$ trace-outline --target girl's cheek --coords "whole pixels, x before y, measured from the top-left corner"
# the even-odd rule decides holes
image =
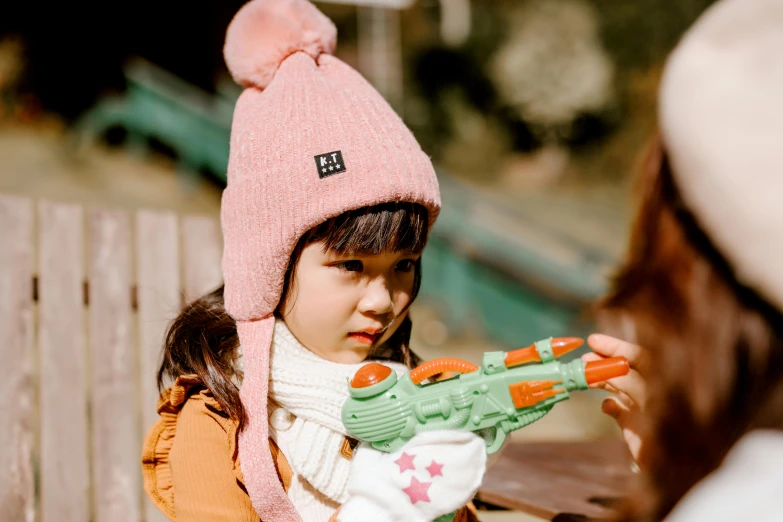
[[[362,288],[359,282],[359,279],[335,270],[331,270],[323,274],[319,281],[313,283],[318,285],[318,304],[327,309],[344,308],[349,307],[360,298]]]
[[[411,302],[411,298],[412,292],[407,290],[396,291],[393,298],[395,314],[399,315],[408,307]]]
[[[352,287],[356,285],[356,278],[349,273],[345,272],[333,267],[323,267],[323,269],[314,274],[310,279],[310,283],[317,290],[325,292],[333,292]]]

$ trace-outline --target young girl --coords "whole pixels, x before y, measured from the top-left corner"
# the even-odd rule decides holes
[[[662,136],[651,151],[641,183],[643,202],[633,234],[629,259],[604,305],[609,313],[631,319],[639,342],[647,349],[605,338],[593,338],[592,347],[606,355],[625,354],[648,379],[647,387],[641,379],[620,383],[625,389],[607,408],[635,439],[644,481],[625,517],[629,521],[703,522],[783,521],[783,231],[783,3],[779,0],[723,0],[714,4],[688,33],[668,61],[662,80],[659,115]]]
[[[438,186],[433,167],[409,131],[379,94],[354,70],[329,54],[335,47],[336,30],[330,21],[305,0],[254,0],[241,9],[228,29],[224,55],[233,77],[246,88],[237,102],[232,130],[228,180],[222,203],[224,287],[186,307],[168,333],[159,379],[174,378],[175,384],[162,393],[158,408],[161,417],[146,436],[143,458],[145,489],[152,500],[172,521],[213,521],[430,521],[458,510],[470,501],[482,480],[486,461],[484,443],[473,434],[437,432],[415,437],[402,451],[387,456],[362,445],[354,457],[355,441],[347,438],[339,414],[348,394],[348,381],[366,360],[381,360],[402,373],[416,361],[408,346],[411,323],[406,313],[418,290],[421,276],[420,256],[440,206]],[[472,515],[463,508],[456,520],[472,520]]]

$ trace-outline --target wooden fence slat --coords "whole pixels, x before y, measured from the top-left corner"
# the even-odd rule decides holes
[[[84,268],[83,217],[81,207],[42,201],[39,205],[39,244],[40,310],[39,335],[41,362],[41,522],[83,522],[90,519],[85,334],[83,295]]]
[[[138,211],[136,219],[136,238],[139,332],[139,340],[141,353],[142,417],[145,432],[157,419],[156,406],[158,395],[156,375],[161,359],[162,344],[166,328],[171,320],[175,318],[180,308],[180,288],[178,231],[177,219],[174,213],[159,213],[148,211]],[[147,522],[155,522],[168,520],[152,504],[146,497],[144,510]]]
[[[132,345],[130,279],[130,232],[128,215],[122,211],[91,211],[89,218],[90,231],[89,242],[89,335],[91,379],[92,435],[92,462],[94,521],[99,522],[139,522],[141,516],[140,457],[141,452],[137,416],[138,401],[135,352]]]
[[[0,512],[5,520],[17,522],[34,522],[33,424],[33,406],[35,393],[33,384],[32,311],[33,206],[30,200],[0,195],[0,318],[0,362],[0,395],[6,399],[0,403],[0,503]]]
[[[222,250],[222,241],[219,223],[215,219],[197,216],[187,216],[182,219],[184,288],[183,289],[186,302],[192,301],[217,288],[222,282],[221,260]]]

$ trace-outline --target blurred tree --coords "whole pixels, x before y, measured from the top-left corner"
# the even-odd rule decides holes
[[[618,67],[622,69],[646,69],[662,61],[674,46],[685,31],[714,0],[636,0],[629,2],[625,0],[591,0],[600,13],[603,40]]]
[[[20,37],[16,36],[8,36],[4,37],[0,37],[0,119],[6,116],[17,102],[18,88],[20,79],[24,69],[23,58],[23,44]]]
[[[129,57],[140,55],[194,84],[208,90],[214,90],[215,71],[222,69],[222,43],[228,22],[244,0],[171,0],[164,2],[145,0],[130,3],[89,0],[78,0],[70,2],[4,2],[0,12],[0,35],[14,33],[21,35],[26,45],[26,71],[21,90],[37,95],[46,110],[57,112],[69,119],[75,118],[94,103],[104,91],[124,89],[122,65]]]
[[[46,110],[61,114],[68,120],[74,120],[106,92],[124,90],[123,64],[131,57],[140,56],[171,72],[180,78],[209,92],[215,92],[217,78],[226,73],[222,52],[226,29],[235,13],[248,0],[138,0],[134,2],[110,2],[95,0],[75,0],[67,2],[47,0],[40,2],[1,2],[0,7],[0,37],[11,34],[21,35],[25,45],[25,70],[21,91],[37,96]],[[334,20],[340,33],[340,52],[356,40],[355,7],[329,4],[318,4]]]
[[[530,125],[544,143],[552,143],[570,135],[574,123],[584,114],[600,114],[614,103],[614,65],[599,39],[599,22],[596,10],[585,0],[532,0],[521,3],[508,14],[510,29],[508,37],[497,50],[490,64],[491,77],[500,91],[502,103],[513,110],[517,117]]]
[[[468,172],[470,152],[487,157],[487,148],[500,155],[538,154],[539,149],[553,143],[562,151],[547,155],[558,168],[564,166],[567,176],[615,178],[631,173],[636,156],[655,125],[655,92],[662,62],[684,31],[713,0],[494,0],[472,1],[472,29],[468,41],[463,46],[449,47],[435,37],[419,38],[418,47],[412,35],[407,42],[413,49],[410,76],[415,83],[407,92],[419,95],[408,102],[418,110],[405,112],[407,118],[436,160],[456,166],[457,172],[476,179],[496,180],[504,161],[486,158],[481,172]],[[438,35],[438,4],[433,0],[420,0],[418,10],[429,23],[429,35]]]

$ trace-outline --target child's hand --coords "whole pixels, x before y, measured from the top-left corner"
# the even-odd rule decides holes
[[[376,450],[366,444],[362,444],[355,453],[348,485],[349,500],[340,508],[336,518],[341,522],[430,522],[440,517],[454,512],[467,504],[475,495],[483,479],[487,461],[485,441],[473,433],[445,430],[420,433],[412,438],[401,450],[388,454]]]
[[[593,387],[605,389],[615,395],[604,400],[602,404],[602,411],[614,418],[621,429],[625,440],[634,459],[638,462],[642,442],[641,435],[641,416],[645,408],[646,394],[646,384],[644,378],[648,364],[648,354],[644,349],[638,346],[612,337],[600,334],[593,334],[588,337],[588,345],[595,353],[586,354],[581,358],[586,361],[598,360],[604,357],[623,356],[629,361],[630,371],[627,375],[594,385]]]

